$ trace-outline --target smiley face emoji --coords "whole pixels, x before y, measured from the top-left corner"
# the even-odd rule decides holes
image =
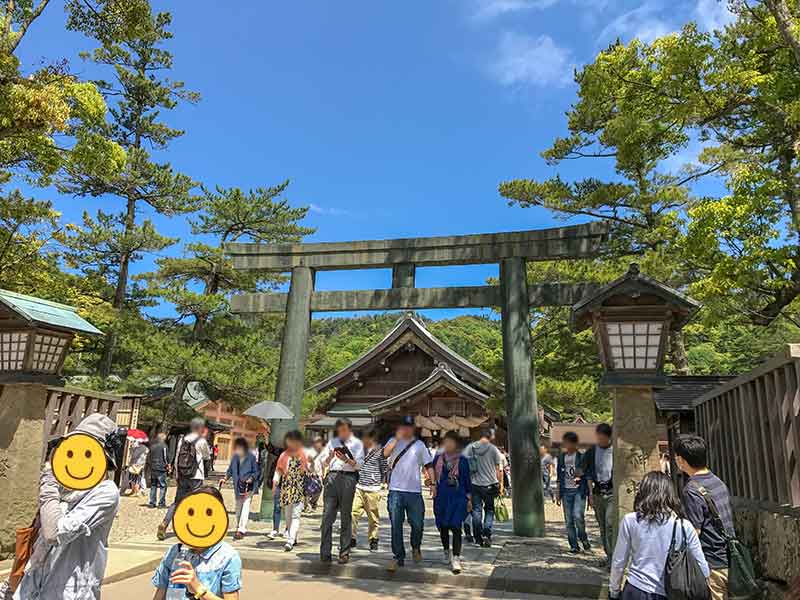
[[[103,447],[97,439],[87,434],[75,434],[64,438],[58,443],[51,457],[51,465],[53,473],[58,483],[69,489],[83,491],[88,490],[96,486],[105,479],[107,468],[107,461]]]
[[[179,540],[184,544],[193,548],[210,548],[222,540],[227,532],[229,523],[226,508],[220,499],[210,492],[196,492],[183,498],[177,506],[173,519],[173,528]]]

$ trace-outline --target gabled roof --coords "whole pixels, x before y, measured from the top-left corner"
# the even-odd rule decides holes
[[[87,334],[102,335],[102,332],[87,321],[78,315],[77,311],[74,307],[34,297],[16,293],[5,290],[0,290],[0,303],[17,317],[32,324],[49,326],[54,328]]]
[[[437,366],[428,378],[401,393],[370,406],[369,409],[372,414],[379,414],[392,407],[426,392],[432,392],[443,387],[450,389],[455,392],[474,399],[484,406],[489,396],[460,379],[455,375],[447,364],[442,363]]]
[[[659,410],[670,412],[692,411],[698,398],[710,391],[722,385],[735,378],[734,376],[709,375],[711,376],[668,376],[668,387],[656,390],[654,394],[655,404]]]
[[[436,362],[445,362],[453,366],[458,372],[462,373],[477,382],[482,381],[492,381],[492,377],[448,347],[429,332],[424,325],[411,314],[406,314],[396,325],[381,341],[357,359],[343,369],[321,381],[311,388],[316,392],[321,392],[332,387],[337,383],[348,377],[353,375],[372,361],[378,359],[385,353],[391,353],[395,350],[394,346],[406,336],[415,336],[422,345],[422,350],[434,355]]]

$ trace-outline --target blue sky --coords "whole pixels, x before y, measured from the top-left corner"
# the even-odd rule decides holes
[[[545,210],[509,208],[496,191],[500,181],[521,177],[542,178],[557,172],[538,156],[556,136],[565,134],[565,112],[575,97],[572,69],[587,62],[616,37],[649,39],[678,29],[684,21],[695,20],[707,29],[722,25],[728,17],[724,0],[688,0],[635,2],[620,0],[458,0],[257,2],[253,0],[154,2],[156,9],[172,11],[174,38],[168,46],[175,56],[173,76],[202,94],[201,103],[165,114],[165,121],[188,132],[159,157],[206,185],[257,187],[292,179],[287,196],[293,204],[312,207],[306,224],[319,228],[311,240],[334,241],[533,229],[557,224]],[[91,78],[97,71],[76,56],[80,50],[92,48],[87,39],[64,31],[64,12],[55,1],[31,30],[20,53],[25,67],[32,68],[42,60],[67,56],[74,71]],[[478,284],[498,272],[495,266],[419,270],[418,286]],[[363,289],[390,286],[388,271],[320,273],[317,289]],[[84,209],[114,209],[114,199],[74,199],[46,189],[35,194],[52,199],[68,220],[77,220]],[[609,174],[608,164],[576,162],[557,169],[566,177]],[[187,239],[186,220],[157,218],[156,222],[163,233]],[[432,311],[432,318],[452,316],[460,311]],[[152,261],[144,260],[134,271],[149,270]]]

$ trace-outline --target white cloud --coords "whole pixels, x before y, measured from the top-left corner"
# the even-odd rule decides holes
[[[309,212],[320,215],[333,216],[347,216],[350,212],[342,209],[325,207],[318,205],[314,203],[309,203]]]
[[[472,14],[472,18],[479,21],[484,21],[493,19],[506,14],[538,9],[545,9],[556,4],[560,0],[474,0],[474,10]]]
[[[642,41],[647,43],[651,42],[657,38],[673,32],[675,28],[671,26],[658,14],[662,8],[660,3],[650,2],[620,15],[603,28],[598,37],[598,42],[604,44],[612,41],[617,38],[627,41],[637,38]]]
[[[571,83],[574,64],[570,51],[559,46],[547,35],[533,36],[506,31],[501,38],[494,57],[488,65],[489,75],[499,83],[506,86],[563,86]]]
[[[698,0],[694,12],[695,19],[700,27],[708,31],[712,31],[722,29],[734,19],[735,15],[729,10],[727,0]]]

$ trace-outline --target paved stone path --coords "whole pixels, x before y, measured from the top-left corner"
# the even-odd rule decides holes
[[[290,598],[294,600],[371,600],[375,599],[392,600],[406,600],[410,597],[443,598],[450,600],[471,600],[481,598],[497,600],[505,599],[528,600],[562,600],[562,597],[532,595],[491,590],[484,591],[450,586],[430,585],[421,590],[418,585],[409,583],[380,581],[372,579],[362,580],[347,578],[333,578],[324,580],[307,576],[251,571],[244,571],[243,576],[243,588],[240,593],[240,600],[262,600],[266,598]],[[153,591],[149,575],[143,575],[103,587],[103,596],[117,600],[139,600],[151,598]]]
[[[464,544],[464,574],[453,576],[443,562],[438,533],[434,525],[432,509],[428,501],[423,542],[423,562],[416,566],[409,558],[405,568],[392,577],[397,581],[468,586],[473,589],[495,588],[547,593],[557,589],[561,595],[596,596],[607,578],[606,572],[598,563],[603,554],[599,547],[599,535],[592,511],[587,513],[587,527],[595,548],[590,554],[572,555],[568,553],[561,509],[548,502],[546,512],[548,523],[545,537],[538,539],[513,537],[511,523],[496,524],[493,548],[486,549]],[[384,503],[381,510],[380,547],[378,553],[365,549],[366,519],[363,520],[361,545],[353,552],[350,564],[345,567],[321,565],[318,560],[320,512],[304,517],[299,540],[294,552],[284,553],[282,539],[268,540],[265,535],[273,528],[270,522],[251,521],[251,529],[243,540],[234,542],[228,538],[239,551],[247,568],[278,573],[323,574],[370,579],[387,579],[386,566],[391,558],[388,520]],[[137,506],[143,502],[133,498],[124,498],[121,513],[112,535],[112,555],[122,551],[162,553],[178,540],[173,536],[162,542],[156,540],[155,529],[164,512]],[[225,489],[226,505],[232,506],[232,494]],[[256,497],[253,506],[257,507],[260,499]],[[334,533],[334,552],[338,535]]]

